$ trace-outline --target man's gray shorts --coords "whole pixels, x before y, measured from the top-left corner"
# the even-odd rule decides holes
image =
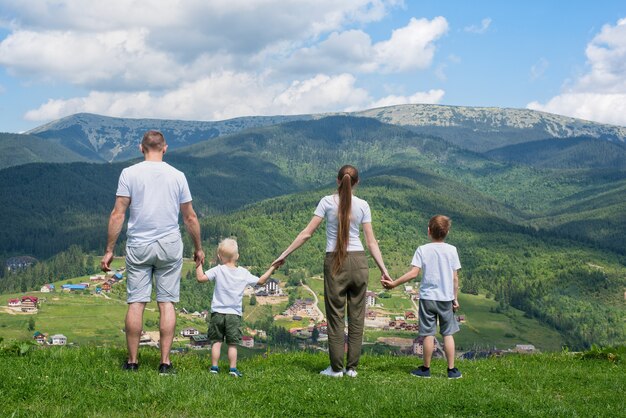
[[[419,299],[419,336],[432,336],[436,334],[437,317],[439,320],[440,332],[442,336],[452,335],[460,330],[453,311],[453,301],[438,301]]]
[[[183,243],[179,234],[171,234],[152,243],[142,246],[126,247],[127,291],[127,302],[150,302],[152,290],[152,277],[154,276],[157,302],[179,302],[179,296],[182,267]]]

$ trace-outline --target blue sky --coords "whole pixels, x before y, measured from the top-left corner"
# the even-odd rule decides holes
[[[528,108],[626,126],[626,1],[588,1],[553,2],[348,0],[288,1],[215,0],[157,1],[42,0],[23,2],[0,0],[0,131],[21,132],[72,113],[88,112],[114,116],[201,120],[216,120],[240,116],[348,111],[401,103],[434,103],[454,105]]]

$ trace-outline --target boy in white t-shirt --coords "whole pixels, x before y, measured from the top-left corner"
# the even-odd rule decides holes
[[[434,337],[438,320],[441,334],[444,341],[444,349],[448,364],[448,378],[452,379],[461,378],[463,374],[454,366],[455,356],[455,345],[453,334],[460,330],[454,314],[459,309],[458,296],[458,276],[457,271],[461,266],[456,247],[444,242],[451,225],[451,221],[447,216],[437,215],[430,219],[428,227],[428,234],[432,242],[418,247],[411,262],[412,268],[400,278],[393,280],[382,278],[381,282],[385,288],[390,289],[416,278],[422,270],[422,278],[419,294],[419,335],[424,337],[424,364],[411,372],[416,377],[430,378],[430,364],[434,348]]]
[[[242,377],[242,373],[237,368],[237,344],[241,343],[242,335],[241,327],[242,321],[242,300],[245,287],[260,284],[264,284],[276,268],[272,265],[260,278],[255,276],[243,267],[238,267],[237,262],[239,255],[237,242],[233,239],[228,238],[221,241],[218,246],[218,257],[221,264],[204,272],[201,264],[196,269],[197,282],[215,281],[215,287],[211,305],[211,316],[208,327],[208,337],[212,345],[212,365],[210,369],[212,373],[219,373],[218,364],[222,342],[225,341],[228,346],[228,357],[230,365],[229,374],[235,377]]]

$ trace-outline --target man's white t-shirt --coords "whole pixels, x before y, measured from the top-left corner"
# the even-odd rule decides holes
[[[326,252],[334,252],[336,249],[338,226],[338,206],[339,198],[337,194],[322,197],[313,215],[315,215],[326,219],[326,233],[327,239]],[[370,207],[366,201],[352,195],[349,237],[347,251],[363,251],[364,248],[360,240],[360,225],[364,223],[372,223]]]
[[[242,315],[242,300],[244,292],[246,286],[253,286],[258,283],[259,278],[250,273],[247,269],[240,267],[233,268],[223,265],[218,265],[204,272],[210,281],[215,281],[215,286],[211,306],[211,312],[215,312],[225,314],[231,314]]]
[[[422,270],[422,277],[419,295],[420,299],[439,301],[454,301],[454,287],[453,272],[461,268],[461,266],[456,247],[444,242],[430,243],[418,247],[410,264]]]
[[[179,219],[180,205],[191,201],[192,199],[185,174],[164,162],[143,161],[130,167],[125,168],[120,175],[116,196],[131,197],[130,210],[127,233],[127,246],[140,246],[149,244],[173,233],[180,234]]]

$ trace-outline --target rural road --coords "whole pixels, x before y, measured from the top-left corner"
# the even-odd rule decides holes
[[[308,286],[304,284],[301,282],[302,285],[304,289],[305,289],[313,295],[314,300],[315,304],[314,303],[314,308],[317,313],[317,318],[313,318],[320,322],[324,320],[324,315],[322,311],[319,308],[318,303],[319,305],[319,300],[316,293]]]

